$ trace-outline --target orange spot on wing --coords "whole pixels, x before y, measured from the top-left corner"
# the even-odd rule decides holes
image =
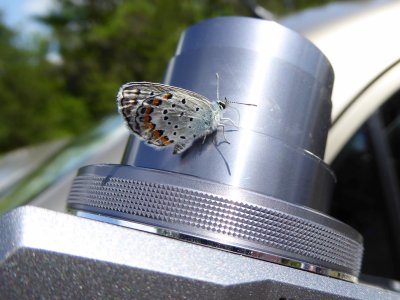
[[[148,123],[144,123],[145,128],[148,129],[153,129],[157,126],[156,125],[150,122],[146,122]]]
[[[158,130],[154,130],[151,132],[153,137],[157,139],[159,139],[161,136],[161,134]]]
[[[164,145],[168,145],[172,143],[171,140],[170,142],[167,136],[162,136],[160,139],[163,144]]]
[[[163,98],[166,100],[171,99],[173,95],[171,93],[167,93],[163,95]]]

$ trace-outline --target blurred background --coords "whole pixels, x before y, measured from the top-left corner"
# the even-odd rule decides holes
[[[223,0],[147,1],[137,0],[131,1],[113,0],[109,1],[71,0],[38,0],[34,1],[22,0],[2,0],[0,7],[0,122],[0,155],[14,149],[57,139],[70,137],[86,131],[97,124],[100,120],[116,111],[115,96],[120,85],[128,81],[161,81],[168,60],[174,53],[180,34],[189,26],[201,20],[215,16],[232,15],[245,15],[251,16],[255,1]],[[278,16],[286,15],[313,5],[319,5],[328,1],[291,1],[265,0],[257,2]]]

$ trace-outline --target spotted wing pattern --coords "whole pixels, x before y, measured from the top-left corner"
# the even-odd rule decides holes
[[[132,132],[144,139],[152,146],[157,148],[174,145],[174,154],[183,152],[192,145],[195,140],[211,133],[216,129],[215,119],[220,120],[221,109],[217,103],[210,102],[207,98],[199,94],[180,88],[156,83],[144,82],[132,82],[122,86],[118,93],[117,99],[118,109]],[[217,118],[214,117],[218,114]]]

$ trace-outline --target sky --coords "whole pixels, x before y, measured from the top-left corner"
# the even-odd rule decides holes
[[[19,33],[17,42],[21,45],[25,46],[30,44],[33,34],[38,33],[43,35],[50,34],[49,29],[35,20],[35,16],[45,15],[55,7],[55,0],[0,0],[0,10],[3,16],[3,21],[6,25]],[[62,62],[62,59],[59,54],[57,44],[52,43],[46,56],[49,61],[53,63],[58,64]]]
[[[34,16],[44,14],[51,10],[55,3],[53,0],[0,0],[0,9],[3,14],[3,20],[8,26],[21,32],[24,34],[29,34],[33,32],[39,32],[46,33],[46,28],[34,20]]]

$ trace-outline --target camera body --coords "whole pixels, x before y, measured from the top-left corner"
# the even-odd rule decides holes
[[[0,251],[2,263],[0,267],[0,290],[2,299],[45,298],[97,298],[142,299],[269,299],[398,299],[398,294],[387,289],[360,283],[353,283],[269,262],[264,261],[193,243],[185,242],[139,230],[135,230],[30,206],[25,206],[14,210],[1,217],[2,241]]]
[[[302,36],[275,23],[242,17],[225,17],[205,21],[191,27],[182,36],[175,55],[171,60],[165,75],[164,83],[190,90],[215,100],[217,88],[215,74],[220,74],[219,94],[233,101],[256,104],[256,107],[239,106],[227,111],[225,117],[238,122],[238,126],[225,126],[223,133],[229,143],[218,143],[218,131],[203,142],[199,141],[182,154],[173,155],[170,149],[158,151],[131,137],[120,165],[94,165],[81,168],[72,185],[67,206],[75,216],[32,207],[21,207],[3,216],[0,220],[4,242],[0,249],[2,259],[0,291],[8,298],[33,296],[141,298],[255,298],[289,299],[306,298],[357,298],[362,299],[395,298],[399,295],[389,290],[358,283],[363,251],[362,238],[354,229],[326,215],[335,179],[333,172],[323,161],[327,134],[330,125],[331,101],[334,74],[329,62],[317,48]]]

